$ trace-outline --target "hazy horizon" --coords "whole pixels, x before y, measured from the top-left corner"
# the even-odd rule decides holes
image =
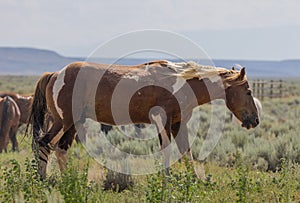
[[[70,1],[60,1],[56,0],[48,2],[33,0],[26,1],[4,0],[0,2],[0,26],[4,29],[0,34],[0,47],[29,47],[52,50],[64,56],[73,57],[86,57],[101,44],[110,40],[122,34],[138,30],[150,29],[165,30],[177,33],[186,37],[201,47],[212,59],[264,60],[279,60],[300,59],[300,12],[300,2],[296,0],[286,1],[257,0],[241,2],[233,0],[225,1],[218,0],[212,1],[207,0],[195,1],[190,0],[184,1],[158,0],[141,2],[134,0],[125,2],[113,1]]]
[[[84,59],[87,57],[83,56],[79,56],[65,55],[59,52],[59,51],[47,49],[45,48],[36,47],[22,46],[0,46],[0,50],[2,48],[7,48],[26,49],[32,49],[48,51],[52,51],[59,55],[63,57],[72,58],[79,58]],[[300,58],[296,58],[278,59],[247,59],[239,58],[241,59],[233,58],[210,58],[213,60],[226,60],[233,61],[231,60],[248,61],[287,61],[300,60]],[[149,56],[141,56],[135,57],[137,56],[129,57],[131,56],[125,58],[134,59],[154,59],[157,57]],[[105,57],[108,59],[116,59],[116,57]],[[186,58],[191,60],[196,59],[202,59],[200,58]],[[172,59],[171,57],[167,57],[164,59]]]

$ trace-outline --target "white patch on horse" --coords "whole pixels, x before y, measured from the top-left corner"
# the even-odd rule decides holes
[[[182,62],[180,63],[176,63],[168,61],[167,62],[167,66],[172,69],[175,70],[183,67],[186,63]]]
[[[175,84],[172,85],[173,90],[173,94],[175,94],[182,86],[183,88],[184,83],[185,85],[186,80],[181,77],[177,77],[176,80]]]
[[[161,116],[159,115],[152,115],[152,118],[155,122],[158,128],[158,129],[160,133],[163,129],[164,131],[164,128]]]
[[[57,104],[59,94],[64,85],[65,85],[64,80],[65,77],[66,67],[64,68],[58,72],[57,78],[55,82],[54,81],[53,90],[53,98],[56,109],[60,117],[63,118],[63,113],[61,108],[59,108],[58,103]]]
[[[262,115],[262,105],[259,99],[255,97],[253,97],[254,102],[257,109],[259,120],[261,119]]]
[[[62,137],[64,134],[63,127],[50,142],[49,144],[48,144],[50,148],[54,149],[55,147],[55,146]]]
[[[139,76],[137,75],[133,75],[129,74],[122,77],[126,79],[130,79],[134,80],[138,82],[139,80]]]
[[[148,65],[150,64],[146,64],[145,71],[147,72],[148,71],[150,66]]]
[[[219,75],[215,75],[215,76],[208,77],[209,80],[213,83],[221,81],[221,77]]]

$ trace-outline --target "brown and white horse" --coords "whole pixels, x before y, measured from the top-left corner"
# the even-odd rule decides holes
[[[17,105],[14,100],[11,97],[7,96],[3,98],[0,97],[0,152],[5,151],[7,151],[7,146],[10,138],[12,142],[12,150],[14,151],[18,150],[18,144],[16,140],[16,133],[19,125],[20,115],[20,111]]]
[[[76,62],[68,65],[60,71],[52,73],[45,73],[37,83],[34,95],[31,117],[33,124],[33,139],[38,144],[39,172],[42,177],[46,177],[46,169],[49,153],[57,146],[57,152],[60,169],[64,169],[66,162],[66,152],[71,145],[75,134],[87,118],[110,125],[123,125],[135,123],[153,124],[157,126],[161,148],[164,149],[170,144],[171,134],[174,138],[179,150],[182,155],[187,153],[192,158],[189,146],[187,124],[191,117],[193,109],[198,106],[216,99],[224,99],[229,110],[242,122],[242,126],[248,129],[258,125],[259,121],[257,112],[245,74],[245,67],[238,71],[199,65],[193,62],[183,63],[174,63],[167,61],[153,61],[148,63],[132,66],[111,65],[82,62]],[[49,110],[55,121],[51,128],[44,136],[40,136],[44,122],[44,116]],[[170,154],[165,153],[165,165],[168,173]],[[135,89],[127,102],[128,89]]]

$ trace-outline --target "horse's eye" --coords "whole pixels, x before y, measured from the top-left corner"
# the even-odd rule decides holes
[[[251,96],[252,93],[251,90],[248,90],[247,93],[247,95]]]

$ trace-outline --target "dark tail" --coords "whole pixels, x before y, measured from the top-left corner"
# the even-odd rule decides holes
[[[31,111],[29,115],[29,118],[25,134],[27,134],[29,127],[30,124],[32,124],[33,136],[33,143],[37,143],[39,139],[40,132],[44,129],[44,123],[45,115],[47,112],[47,108],[46,97],[45,92],[46,94],[46,88],[49,81],[53,74],[54,73],[47,72],[42,75],[42,76],[38,81],[36,85],[31,108]]]

